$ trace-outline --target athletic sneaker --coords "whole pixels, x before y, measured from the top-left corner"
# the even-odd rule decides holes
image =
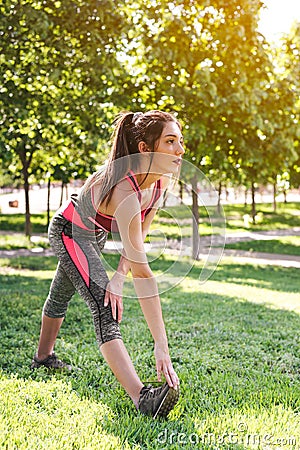
[[[41,367],[45,367],[49,369],[60,370],[62,370],[61,369],[70,371],[72,370],[72,366],[58,359],[54,352],[50,355],[46,358],[42,360],[39,360],[36,354],[33,358],[31,365],[31,369],[36,369]]]
[[[151,385],[143,387],[140,393],[140,396],[138,404],[138,409],[142,414],[152,416],[153,418],[160,417],[166,417],[172,409],[173,409],[179,398],[179,386],[176,390],[172,388],[166,383],[164,385],[158,388],[153,388]]]

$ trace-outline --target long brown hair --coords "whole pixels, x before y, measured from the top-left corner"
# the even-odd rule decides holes
[[[138,169],[140,153],[138,147],[139,142],[145,142],[152,153],[157,148],[158,142],[166,123],[171,122],[175,122],[181,130],[181,125],[173,115],[169,113],[157,110],[153,110],[145,113],[139,112],[135,113],[131,112],[122,112],[117,115],[113,123],[114,129],[112,136],[112,147],[106,165],[99,171],[93,174],[87,181],[84,186],[83,191],[86,192],[91,189],[94,185],[100,182],[102,187],[100,197],[98,200],[98,205],[105,200],[107,205],[110,201],[113,191],[117,183],[125,177],[129,170],[133,170],[134,172]],[[122,164],[115,164],[115,161],[122,158]],[[133,158],[129,158],[130,155],[137,155]]]

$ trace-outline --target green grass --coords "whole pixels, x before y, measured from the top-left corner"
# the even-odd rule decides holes
[[[192,236],[192,222],[193,224],[192,207],[189,205],[179,205],[172,207],[166,207],[162,209],[154,219],[151,229],[157,229],[169,239],[189,237]],[[202,235],[210,235],[217,232],[224,231],[226,220],[222,211],[218,212],[217,207],[199,207],[199,233]]]
[[[4,231],[15,232],[24,232],[25,228],[25,214],[0,214],[0,230]],[[32,234],[43,233],[47,233],[47,213],[41,213],[39,214],[31,214]],[[53,212],[50,214],[53,215]]]
[[[300,448],[300,345],[299,334],[300,322],[299,273],[297,269],[233,263],[230,259],[223,260],[209,281],[203,284],[198,281],[202,263],[197,262],[181,283],[161,296],[173,362],[181,381],[181,398],[168,420],[156,421],[137,414],[130,400],[116,381],[100,355],[95,340],[90,314],[83,301],[76,294],[71,303],[55,349],[60,356],[83,370],[69,374],[49,374],[43,370],[31,372],[28,366],[38,340],[41,310],[56,264],[56,258],[37,257],[0,260],[1,369],[0,374],[0,447],[8,449],[48,449],[90,449],[215,449]],[[155,379],[155,373],[152,341],[136,300],[124,298],[125,309],[122,327],[123,337],[141,379]],[[161,260],[153,262],[152,267],[155,274],[167,270],[174,262],[170,257],[162,256]],[[175,267],[170,276],[179,276],[189,261],[183,260]],[[106,263],[115,268],[117,261],[116,255],[105,255]]]
[[[226,244],[226,248],[232,249],[249,251],[254,252],[262,252],[280,254],[300,256],[300,236],[287,236],[280,238],[276,239],[264,240],[257,240],[245,241],[236,243],[232,243]]]
[[[202,236],[212,234],[215,230],[219,231],[224,228],[225,224],[228,231],[256,230],[283,229],[300,226],[300,204],[295,202],[286,204],[282,203],[278,203],[276,213],[274,213],[270,204],[257,204],[257,223],[254,225],[250,222],[247,227],[243,216],[251,214],[251,205],[224,205],[224,211],[225,217],[217,212],[215,207],[199,207],[200,220],[199,231]],[[165,236],[170,239],[175,239],[192,236],[192,217],[191,206],[180,205],[173,207],[166,207],[160,211],[158,215],[155,219],[151,228],[153,230],[159,230],[158,237]],[[23,214],[0,214],[0,230],[12,232],[24,232],[25,224],[25,218]],[[32,224],[32,234],[47,233],[47,216],[45,212],[40,214],[32,214],[31,218]]]
[[[219,214],[216,207],[199,207],[199,213],[200,217],[199,232],[201,236],[209,235],[213,233],[223,233],[225,228],[229,232],[254,231],[262,231],[274,229],[286,229],[292,227],[300,227],[300,204],[295,202],[286,204],[282,203],[278,203],[276,213],[273,212],[272,205],[268,204],[257,204],[257,213],[256,224],[253,224],[249,218],[251,214],[251,205],[225,205]],[[157,229],[169,239],[183,238],[192,236],[192,221],[191,206],[180,205],[173,207],[167,207],[159,213],[152,225],[152,229]],[[245,220],[245,216],[248,216],[248,220]]]
[[[257,204],[257,217],[256,224],[249,222],[248,226],[245,226],[244,216],[246,215],[251,216],[251,205],[244,206],[244,205],[224,205],[224,211],[226,219],[226,226],[229,231],[240,231],[246,229],[250,230],[263,231],[273,229],[284,229],[292,227],[300,227],[300,206],[299,202],[292,202],[290,203],[278,203],[276,213],[273,212],[273,208],[271,204]]]
[[[19,233],[13,233],[6,235],[0,234],[0,250],[10,250],[27,249],[31,249],[37,247],[48,248],[49,244],[48,239],[44,237],[37,236],[30,239],[23,234]]]

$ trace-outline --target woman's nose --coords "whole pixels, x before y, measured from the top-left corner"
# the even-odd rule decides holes
[[[181,155],[183,155],[185,152],[185,148],[184,150],[183,144],[179,143],[178,146],[177,151],[176,149],[176,154]]]

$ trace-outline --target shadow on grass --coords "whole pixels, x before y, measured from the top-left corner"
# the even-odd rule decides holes
[[[299,334],[300,316],[292,311],[274,310],[229,296],[205,293],[200,297],[198,292],[186,292],[184,286],[178,286],[164,297],[163,309],[169,337],[170,350],[175,368],[180,378],[182,396],[169,421],[155,421],[137,414],[130,400],[118,384],[100,355],[96,344],[89,311],[82,300],[76,295],[72,301],[57,344],[57,351],[60,356],[83,370],[68,375],[61,373],[53,376],[70,384],[80,397],[107,404],[113,414],[115,420],[105,419],[100,424],[104,431],[118,437],[122,443],[127,443],[131,446],[140,445],[141,449],[184,448],[214,448],[211,444],[206,445],[204,441],[197,447],[189,440],[189,436],[203,440],[196,423],[203,424],[210,417],[230,416],[240,412],[252,410],[256,416],[277,405],[298,413],[300,408],[299,358],[300,352]],[[1,368],[6,377],[15,374],[26,379],[51,381],[52,377],[44,370],[32,372],[28,367],[38,339],[41,309],[49,287],[50,278],[6,274],[0,277],[0,289],[1,341],[2,349]],[[155,379],[155,374],[152,342],[137,301],[125,300],[125,316],[122,326],[124,340],[142,380]],[[237,268],[242,281],[242,268],[233,266],[232,276],[237,283]],[[225,267],[214,274],[223,280]],[[242,445],[233,445],[235,449],[248,448]],[[252,274],[257,276],[260,272],[258,267]],[[264,273],[265,278],[273,273],[269,271]],[[226,270],[228,282],[228,266]],[[184,435],[187,441],[183,442]]]

